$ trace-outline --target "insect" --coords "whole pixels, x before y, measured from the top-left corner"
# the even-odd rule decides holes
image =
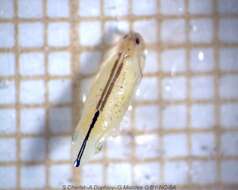
[[[140,34],[132,32],[123,36],[121,40],[109,51],[107,56],[95,78],[86,100],[80,121],[78,123],[73,136],[72,143],[73,158],[75,159],[74,166],[77,167],[81,164],[91,159],[93,155],[101,150],[105,139],[109,136],[113,129],[119,125],[129,105],[134,92],[142,77],[142,72],[145,60],[145,48],[144,41]]]

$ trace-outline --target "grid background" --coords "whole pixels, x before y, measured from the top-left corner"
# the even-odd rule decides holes
[[[0,0],[0,159],[0,189],[58,189],[64,184],[96,184],[100,185],[135,184],[159,184],[168,183],[177,184],[177,189],[238,189],[238,183],[238,70],[237,62],[238,44],[238,1],[234,0],[122,0],[118,1],[102,0],[34,0]],[[148,52],[144,77],[133,102],[123,120],[119,135],[109,138],[102,152],[92,161],[79,169],[73,169],[70,153],[70,142],[73,129],[78,120],[91,79],[96,72],[106,49],[112,45],[116,28],[123,32],[134,30],[140,32],[145,39]]]

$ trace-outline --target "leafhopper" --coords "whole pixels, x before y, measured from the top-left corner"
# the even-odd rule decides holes
[[[142,72],[145,61],[145,46],[144,41],[140,34],[132,32],[123,36],[119,42],[109,51],[99,70],[98,74],[96,75],[93,83],[86,100],[80,121],[78,123],[73,136],[72,145],[73,157],[75,161],[73,166],[77,167],[81,164],[91,159],[95,153],[97,153],[101,149],[105,139],[109,136],[114,128],[118,127],[124,115],[127,110],[134,92],[142,78]]]

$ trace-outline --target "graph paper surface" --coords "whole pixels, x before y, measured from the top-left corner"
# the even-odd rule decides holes
[[[238,1],[233,0],[37,0],[0,0],[0,189],[59,189],[64,185],[123,185],[172,184],[177,185],[177,189],[222,189],[226,190],[238,188],[238,45]],[[73,130],[77,123],[92,79],[99,67],[105,51],[115,42],[115,38],[119,37],[118,32],[126,32],[132,30],[141,33],[145,40],[148,52],[143,79],[133,101],[126,114],[119,129],[114,132],[95,159],[78,169],[72,168],[71,149],[71,138]]]

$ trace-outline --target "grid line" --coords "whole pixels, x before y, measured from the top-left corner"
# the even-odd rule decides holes
[[[220,71],[216,73],[217,72],[211,71],[197,72],[191,71],[190,75],[194,77],[198,76],[207,77],[205,76],[210,76],[214,74],[221,75],[237,75],[238,73],[237,71],[232,71],[232,70],[230,71]],[[147,78],[155,77],[156,76],[160,75],[162,78],[171,77],[171,73],[169,72],[157,72],[153,73],[146,73],[142,76],[144,76]],[[43,76],[19,76],[18,78],[21,80],[40,80],[46,78]],[[52,75],[48,77],[48,80],[69,79],[73,78],[71,77],[73,76],[60,76]],[[13,80],[16,78],[13,76],[2,76],[1,78],[0,76],[0,80]],[[93,74],[89,75],[84,75],[80,76],[80,79],[86,79],[91,78],[95,75]],[[185,72],[178,72],[175,77],[187,76],[187,73]],[[230,97],[229,99],[231,99]]]
[[[71,52],[72,60],[72,64],[73,81],[73,106],[73,125],[76,126],[78,121],[82,106],[82,102],[78,102],[79,98],[79,95],[80,83],[77,76],[78,76],[80,69],[79,64],[78,66],[78,61],[80,57],[81,49],[78,44],[80,44],[80,38],[77,34],[77,29],[80,24],[80,19],[76,19],[79,5],[77,0],[72,0],[74,1],[70,1],[70,15],[72,19],[73,17],[71,24],[71,42],[72,48]],[[74,168],[73,171],[73,183],[74,181],[77,186],[81,183],[81,170],[78,170]],[[72,159],[72,152],[71,154],[71,161]]]
[[[163,141],[164,134],[163,125],[162,107],[164,106],[164,102],[162,95],[162,91],[160,90],[159,95],[159,99],[162,103],[163,102],[162,104],[159,104],[159,116],[160,122],[159,120],[159,125],[161,129],[161,132],[158,128],[159,139],[160,138],[159,144],[161,147],[165,147],[162,145],[164,144]],[[163,182],[164,180],[164,167],[165,159],[163,155],[163,153],[160,157],[159,161],[160,165],[160,181]],[[161,38],[161,19],[162,18],[158,17],[158,39],[159,45],[158,43],[157,47],[160,55],[161,51],[161,46],[160,42],[162,41]],[[158,75],[161,77],[158,77],[159,87],[161,89],[162,89],[162,79],[164,78],[163,74],[162,76],[160,71]],[[159,56],[157,65],[158,63],[159,70],[161,70],[161,56]],[[157,0],[157,9],[160,10],[161,4],[161,0]]]
[[[144,16],[136,15],[129,15],[128,13],[128,16],[89,16],[91,17],[83,16],[79,16],[75,17],[75,19],[85,21],[89,21],[102,20],[106,21],[111,20],[134,20],[132,21],[141,20],[148,20],[156,18],[156,17],[162,19],[160,20],[173,19],[186,19],[186,17],[191,17],[190,15],[164,15],[160,14],[150,15],[142,15]],[[43,18],[21,18],[17,17],[19,18],[10,19],[6,19],[0,18],[0,23],[10,22],[14,23],[21,22],[41,22]],[[74,20],[71,18],[63,18],[65,17],[59,18],[51,18],[47,16],[47,20],[50,22],[60,22],[58,21],[66,22]],[[237,18],[238,16],[238,14],[220,14],[220,13],[216,15],[219,19],[219,17],[232,19],[233,18]],[[197,14],[199,15],[192,15],[192,19],[193,18],[197,19],[202,18],[210,18],[214,16],[214,14],[209,14],[205,15],[201,14],[202,15]]]
[[[191,149],[192,149],[191,133],[190,128],[191,130],[191,82],[190,63],[190,49],[186,48],[185,51],[185,56],[187,71],[188,71],[187,74],[186,79],[187,79],[186,83],[187,89],[187,127],[187,136],[188,144],[187,142],[188,148],[188,154],[191,155],[192,151]],[[185,28],[186,26],[185,32],[186,36],[185,38],[187,43],[189,44],[191,43],[189,37],[189,25],[190,19],[188,7],[189,7],[189,0],[185,0],[185,15],[187,15],[185,18]],[[191,177],[190,172],[192,169],[192,160],[190,156],[189,156],[188,163],[188,169],[187,174],[188,182],[190,189],[192,186],[192,175]]]
[[[45,163],[46,168],[45,173],[45,184],[46,182],[45,188],[48,189],[50,188],[49,182],[50,178],[49,169],[50,169],[49,158],[49,141],[51,134],[50,134],[51,132],[49,126],[49,112],[48,108],[49,100],[49,92],[48,85],[49,79],[48,64],[48,54],[49,56],[48,47],[48,22],[49,22],[47,18],[47,8],[48,8],[47,4],[47,0],[44,0],[43,3],[43,14],[45,19],[43,20],[44,26],[44,53],[45,73],[44,78],[45,78],[44,82],[45,88],[45,99],[46,109],[45,126],[45,132],[46,148],[46,159],[47,159]]]
[[[221,134],[220,125],[221,127],[220,120],[220,109],[221,105],[219,91],[219,81],[220,77],[219,60],[219,49],[220,51],[219,43],[220,45],[219,36],[219,17],[217,11],[218,6],[218,2],[217,0],[213,0],[214,16],[214,33],[213,35],[215,44],[214,45],[214,57],[215,61],[214,86],[214,93],[216,102],[215,107],[215,132],[216,149],[219,150],[220,150],[220,138]],[[216,163],[216,168],[217,172],[216,174],[217,184],[218,182],[217,186],[221,188],[221,189],[225,187],[221,181],[221,159],[218,151],[217,150]]]
[[[16,78],[15,82],[16,86],[16,123],[16,147],[17,145],[16,154],[17,154],[16,157],[17,160],[16,165],[16,172],[17,170],[16,177],[16,183],[17,187],[20,187],[20,175],[21,177],[20,168],[21,170],[20,163],[20,154],[21,150],[20,143],[20,127],[19,123],[20,119],[20,104],[19,106],[20,100],[19,93],[20,85],[20,81],[18,80],[19,74],[19,59],[18,36],[18,23],[19,25],[18,21],[15,25],[15,44],[17,48],[15,53],[16,55]],[[18,16],[18,1],[16,0],[14,0],[14,13],[15,13],[14,17],[17,18]]]
[[[132,169],[131,176],[132,180],[132,184],[136,184],[134,176],[136,175],[135,166],[136,161],[135,160],[135,154],[136,150],[135,147],[135,143],[133,140],[130,144],[131,150],[132,155],[130,159]],[[128,11],[129,19],[128,17],[129,27],[129,31],[132,31],[133,25],[133,20],[131,19],[132,11],[132,0],[128,0]],[[131,121],[132,134],[135,134],[135,109],[133,109],[130,113]],[[135,107],[136,105],[132,102],[132,107],[136,108]]]
[[[214,47],[214,42],[213,41],[209,43],[207,42],[195,43],[191,44],[185,43],[174,43],[160,42],[160,47],[161,51],[173,49],[185,48],[183,49],[190,48],[210,48]],[[91,51],[96,50],[102,51],[107,49],[111,47],[111,45],[104,44],[106,45],[102,46],[88,46],[86,45],[82,47],[80,45],[80,49],[76,50],[76,53],[87,51]],[[25,47],[21,47],[19,50],[19,53],[23,53],[34,52],[44,51],[45,48],[43,47],[35,47],[29,48]],[[222,42],[218,44],[216,44],[216,45],[221,48],[236,48],[238,47],[238,43],[236,42],[226,43],[228,42]],[[50,52],[61,51],[67,51],[72,50],[68,47],[56,47],[50,46],[48,51]],[[154,43],[152,42],[146,46],[148,50],[152,50],[157,48],[158,44],[156,42]],[[16,47],[8,48],[2,48],[1,46],[0,51],[3,52],[14,52],[16,51]]]
[[[107,166],[108,162],[107,151],[107,147],[102,150],[103,152],[103,158],[104,158],[102,162],[103,162],[103,166],[102,179],[103,184],[107,184]],[[104,18],[104,0],[101,0],[99,1],[100,5],[100,14],[102,18]],[[104,19],[101,20],[100,18],[100,28],[101,34],[104,34],[105,25],[105,21]],[[104,40],[102,36],[102,41],[99,46],[103,49],[101,50],[105,50],[105,45],[106,45]]]
[[[164,135],[171,134],[177,134],[184,133],[188,130],[185,128],[183,129],[158,129],[147,131],[146,134],[151,135],[157,132],[162,133],[166,134]],[[193,128],[192,130],[191,128],[191,133],[211,132],[213,132],[214,129],[213,128],[209,129],[202,129],[196,128],[198,129]],[[51,134],[52,137],[66,137],[72,134],[70,133],[72,132],[65,132],[63,133]],[[42,134],[22,134],[21,137],[29,138],[30,137],[44,137],[44,136],[43,132]],[[229,132],[238,132],[238,130],[235,128],[223,128],[225,129],[220,129],[222,133]],[[11,138],[15,137],[15,134],[6,134],[2,135],[1,133],[0,137],[3,138]],[[141,135],[145,133],[143,132],[145,131],[136,129],[134,132],[135,135]],[[129,133],[126,131],[121,131],[121,136],[129,136],[127,135],[131,133]]]

